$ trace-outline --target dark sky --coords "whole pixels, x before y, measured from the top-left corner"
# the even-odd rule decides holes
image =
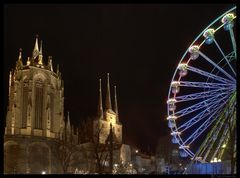
[[[110,72],[111,92],[113,100],[113,86],[117,85],[118,104],[120,119],[123,125],[123,142],[136,146],[140,149],[145,150],[149,147],[154,152],[158,138],[171,133],[166,121],[166,103],[169,85],[173,74],[178,62],[188,47],[198,34],[217,17],[235,5],[229,4],[150,4],[139,4],[131,5],[117,4],[113,5],[103,4],[97,5],[73,4],[49,5],[4,5],[4,77],[5,105],[7,104],[8,82],[9,70],[14,67],[19,54],[19,48],[23,49],[24,65],[27,57],[31,56],[35,41],[35,35],[39,34],[39,39],[43,41],[43,52],[45,64],[49,55],[53,56],[54,71],[59,63],[65,86],[65,115],[68,110],[72,121],[76,124],[88,116],[95,115],[97,110],[98,94],[98,79],[102,78],[103,101],[105,100],[107,72]]]

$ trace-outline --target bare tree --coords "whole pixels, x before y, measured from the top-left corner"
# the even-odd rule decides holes
[[[69,133],[65,130],[63,133],[63,137],[60,139],[56,140],[56,148],[54,151],[54,152],[60,163],[60,165],[62,169],[63,173],[69,173],[69,168],[72,164],[75,161],[76,157],[74,157],[74,154],[81,151],[79,147],[76,139],[74,139],[74,135],[72,131]]]
[[[107,144],[100,143],[100,135],[102,132],[103,131],[102,126],[96,125],[96,129],[94,133],[93,130],[93,120],[96,118],[92,117],[90,117],[86,120],[81,122],[79,129],[79,134],[81,138],[82,138],[80,142],[84,143],[89,142],[91,143],[91,148],[93,156],[93,158],[95,161],[96,166],[96,170],[95,171],[100,174],[106,172],[105,167],[106,167],[105,164],[109,154],[108,153]]]

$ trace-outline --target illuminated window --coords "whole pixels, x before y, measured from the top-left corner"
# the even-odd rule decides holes
[[[23,83],[23,93],[22,108],[22,128],[26,128],[27,126],[27,115],[28,99],[28,82],[26,79]]]
[[[35,88],[35,128],[38,129],[42,129],[42,121],[43,105],[43,83],[40,79],[36,81]]]
[[[53,131],[54,117],[54,94],[52,93],[50,95],[50,99],[51,101],[50,102],[51,114],[50,123],[51,121],[50,126],[50,130]]]

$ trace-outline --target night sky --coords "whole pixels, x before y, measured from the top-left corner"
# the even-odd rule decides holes
[[[4,12],[4,105],[5,117],[6,111],[8,88],[8,77],[10,69],[14,67],[19,53],[19,48],[23,49],[23,63],[26,64],[27,57],[32,55],[36,34],[40,35],[38,39],[43,41],[43,52],[44,62],[47,63],[47,56],[53,56],[54,72],[58,63],[64,81],[65,89],[65,116],[69,110],[72,123],[77,124],[86,117],[96,115],[98,99],[98,78],[102,79],[103,102],[105,106],[106,83],[107,73],[110,73],[111,92],[113,105],[113,86],[116,85],[120,120],[123,125],[123,142],[135,146],[141,150],[150,149],[153,153],[160,137],[171,133],[166,120],[167,115],[166,102],[171,79],[181,57],[198,34],[217,17],[235,5],[231,4],[153,4],[117,5],[103,4],[97,5],[87,4],[38,5],[4,5]]]

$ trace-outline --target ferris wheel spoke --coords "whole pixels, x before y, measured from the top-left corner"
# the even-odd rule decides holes
[[[206,162],[206,158],[207,158],[214,144],[218,139],[217,138],[219,134],[219,133],[223,126],[225,122],[227,117],[225,117],[227,111],[225,109],[225,111],[217,121],[213,128],[207,136],[207,137],[201,145],[195,156],[196,157],[201,157],[203,162]]]
[[[211,97],[206,100],[203,101],[193,105],[184,109],[180,110],[176,112],[175,111],[175,116],[179,117],[177,118],[184,116],[197,110],[201,109],[205,107],[209,107],[209,104],[207,104],[208,102],[211,103],[218,102],[219,100],[224,98],[224,96],[227,97],[225,96],[229,94],[227,93],[219,93],[218,95],[214,96]]]
[[[179,86],[187,87],[191,87],[206,88],[223,88],[221,89],[229,88],[229,89],[234,87],[236,85],[234,84],[230,84],[214,83],[198,82],[184,81],[180,81],[180,85]]]
[[[227,98],[227,96],[221,99],[222,100],[217,100],[217,102],[213,103],[206,109],[201,112],[185,123],[179,126],[178,128],[179,132],[183,132],[189,128],[196,124],[203,119],[210,115],[214,112],[220,108],[221,108],[225,105],[224,104],[220,105],[219,104],[225,101],[223,100]]]
[[[212,60],[199,50],[198,53],[205,59],[214,66],[220,71],[224,74],[230,79],[235,82],[237,81],[223,69],[214,62]]]
[[[185,139],[184,145],[189,145],[194,141],[208,128],[216,119],[216,117],[213,119],[212,120],[213,115],[209,117],[204,123],[204,124],[199,127],[186,141]],[[215,110],[215,112],[214,115],[216,112]]]
[[[236,75],[236,74],[234,70],[226,57],[226,56],[222,50],[218,43],[214,38],[213,40],[218,49],[221,53],[226,61],[229,67],[232,71],[234,75],[235,77]]]
[[[221,160],[223,154],[225,150],[225,148],[224,144],[227,145],[227,142],[228,144],[230,138],[230,134],[227,134],[226,138],[222,138],[224,137],[220,138],[224,140],[222,143],[222,145],[219,151],[218,156]],[[213,160],[213,157],[212,158]]]
[[[206,77],[211,78],[218,81],[225,83],[233,83],[232,81],[219,76],[213,74],[202,70],[191,66],[188,66],[187,68],[188,70],[199,74]]]
[[[206,139],[205,140],[198,151],[200,152],[196,153],[197,158],[198,157],[201,157],[203,162],[206,162],[206,158],[208,155],[210,151],[211,150],[214,143],[213,137],[209,136],[211,137],[209,137]]]
[[[231,130],[230,129],[226,137],[226,138],[221,137],[223,138],[220,139],[224,140],[221,142],[224,142],[225,146],[227,144],[230,138],[230,134]],[[232,117],[233,126],[236,127],[236,119],[233,117],[237,115],[236,114],[235,111]],[[225,147],[223,147],[220,152],[219,155],[220,159],[221,158],[225,149]]]
[[[237,58],[236,47],[236,43],[234,35],[233,30],[231,27],[229,30],[232,43],[233,49],[235,54],[235,58]]]
[[[215,158],[217,153],[219,152],[220,148],[221,147],[223,142],[227,137],[228,133],[229,135],[229,130],[228,126],[226,126],[223,133],[221,138],[214,153],[213,154],[211,159],[212,161],[214,157]]]
[[[192,94],[177,96],[175,97],[176,101],[176,103],[188,101],[193,100],[195,100],[208,97],[216,96],[216,94],[224,92],[231,92],[232,90],[220,88],[221,89],[216,89],[208,91],[200,92]]]
[[[222,117],[218,120],[221,122],[218,122],[212,130],[210,137],[211,138],[210,141],[212,143],[207,144],[209,145],[207,150],[203,158],[204,162],[205,161],[209,154],[212,149],[212,148],[214,144],[218,139],[217,139],[222,128],[225,122],[226,118],[227,117]]]
[[[186,145],[190,144],[204,132],[218,117],[220,115],[219,110],[222,108],[220,107],[218,108],[213,112],[212,113],[208,119],[206,119],[206,120],[194,133],[190,136],[189,137],[189,138],[184,141],[184,145]],[[226,104],[226,100],[222,105],[222,106]]]

